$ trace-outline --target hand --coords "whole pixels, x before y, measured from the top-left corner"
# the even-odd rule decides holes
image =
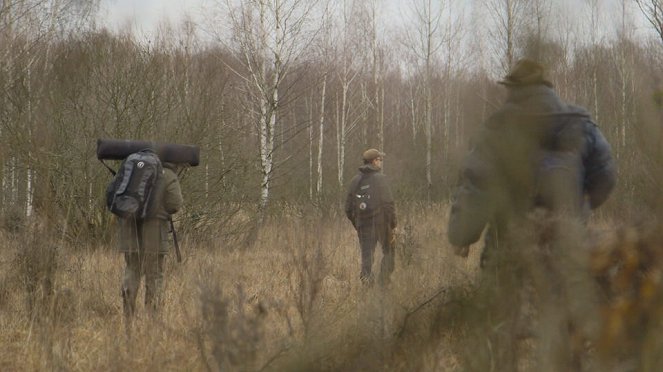
[[[458,256],[465,258],[468,256],[469,252],[469,245],[466,246],[458,247],[457,246],[453,246],[454,254],[456,254]]]

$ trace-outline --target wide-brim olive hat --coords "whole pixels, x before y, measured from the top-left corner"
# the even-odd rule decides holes
[[[520,59],[513,67],[503,80],[498,81],[498,83],[508,86],[522,86],[527,85],[542,84],[553,88],[553,84],[545,78],[545,69],[543,65],[531,59]]]
[[[367,149],[362,155],[363,160],[366,161],[371,161],[376,159],[380,157],[384,157],[386,154],[376,149]]]

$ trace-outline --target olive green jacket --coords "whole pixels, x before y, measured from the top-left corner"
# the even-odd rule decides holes
[[[179,180],[172,164],[164,163],[163,173],[155,185],[154,193],[149,210],[149,217],[141,220],[127,219],[118,219],[119,229],[119,251],[124,252],[138,252],[142,250],[149,252],[167,253],[170,246],[169,234],[170,230],[169,218],[179,211],[183,204],[183,200]]]

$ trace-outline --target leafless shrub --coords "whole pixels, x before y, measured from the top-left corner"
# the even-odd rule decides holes
[[[410,221],[407,222],[402,229],[397,231],[394,241],[394,248],[399,260],[406,266],[411,264],[415,253],[421,247],[415,235],[414,227]]]
[[[322,229],[309,226],[309,228],[303,236],[298,236],[303,240],[293,239],[289,239],[288,250],[290,262],[289,279],[290,289],[300,316],[303,323],[306,335],[310,331],[309,327],[314,314],[314,307],[319,300],[322,288],[323,281],[326,275],[325,264],[321,239],[315,239],[315,237],[321,238]]]
[[[2,222],[3,229],[12,234],[16,234],[21,232],[25,228],[26,224],[26,219],[24,211],[19,208],[10,208],[4,215]]]
[[[57,284],[61,268],[61,257],[63,253],[61,247],[55,243],[48,226],[37,218],[28,219],[23,229],[13,234],[13,242],[4,248],[13,248],[9,252],[14,253],[9,260],[11,266],[6,275],[6,291],[16,299],[24,299],[25,305],[15,307],[21,317],[26,316],[31,329],[31,337],[35,342],[27,345],[36,349],[36,355],[42,356],[36,361],[40,369],[59,370],[70,370],[73,364],[72,339],[72,326],[79,315],[76,296],[70,288],[58,288]]]
[[[44,364],[42,368],[58,371],[64,371],[71,370],[75,364],[72,341],[73,341],[72,326],[75,320],[79,315],[76,308],[74,293],[68,289],[55,291],[48,299],[49,303],[42,303],[42,307],[39,312],[41,319],[37,322],[36,333],[38,342],[36,346],[39,347],[45,358],[40,362]]]
[[[54,295],[51,306],[51,316],[53,324],[62,325],[66,326],[72,324],[78,315],[76,300],[76,296],[72,290],[68,288],[57,290]]]
[[[202,313],[201,352],[206,353],[205,339],[209,345],[210,357],[215,362],[214,366],[207,365],[208,370],[236,370],[243,371],[256,369],[255,363],[262,338],[262,324],[266,311],[262,304],[250,305],[242,288],[238,286],[236,295],[233,300],[227,297],[218,283],[206,283],[201,286],[201,309]],[[203,355],[203,359],[207,359],[207,355]]]
[[[38,318],[46,315],[55,290],[55,278],[57,271],[58,250],[57,246],[50,241],[47,231],[42,227],[35,225],[28,229],[25,233],[18,235],[19,247],[15,260],[19,278],[24,287],[26,295],[27,306],[28,312],[32,318]]]

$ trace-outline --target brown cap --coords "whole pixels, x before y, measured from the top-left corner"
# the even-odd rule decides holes
[[[544,67],[539,63],[530,59],[520,59],[513,67],[503,80],[497,82],[507,86],[517,86],[538,84],[542,84],[550,87],[554,86],[544,76]]]
[[[380,150],[374,149],[367,149],[362,155],[363,160],[367,161],[371,161],[379,157],[384,157],[386,154],[379,151]]]

